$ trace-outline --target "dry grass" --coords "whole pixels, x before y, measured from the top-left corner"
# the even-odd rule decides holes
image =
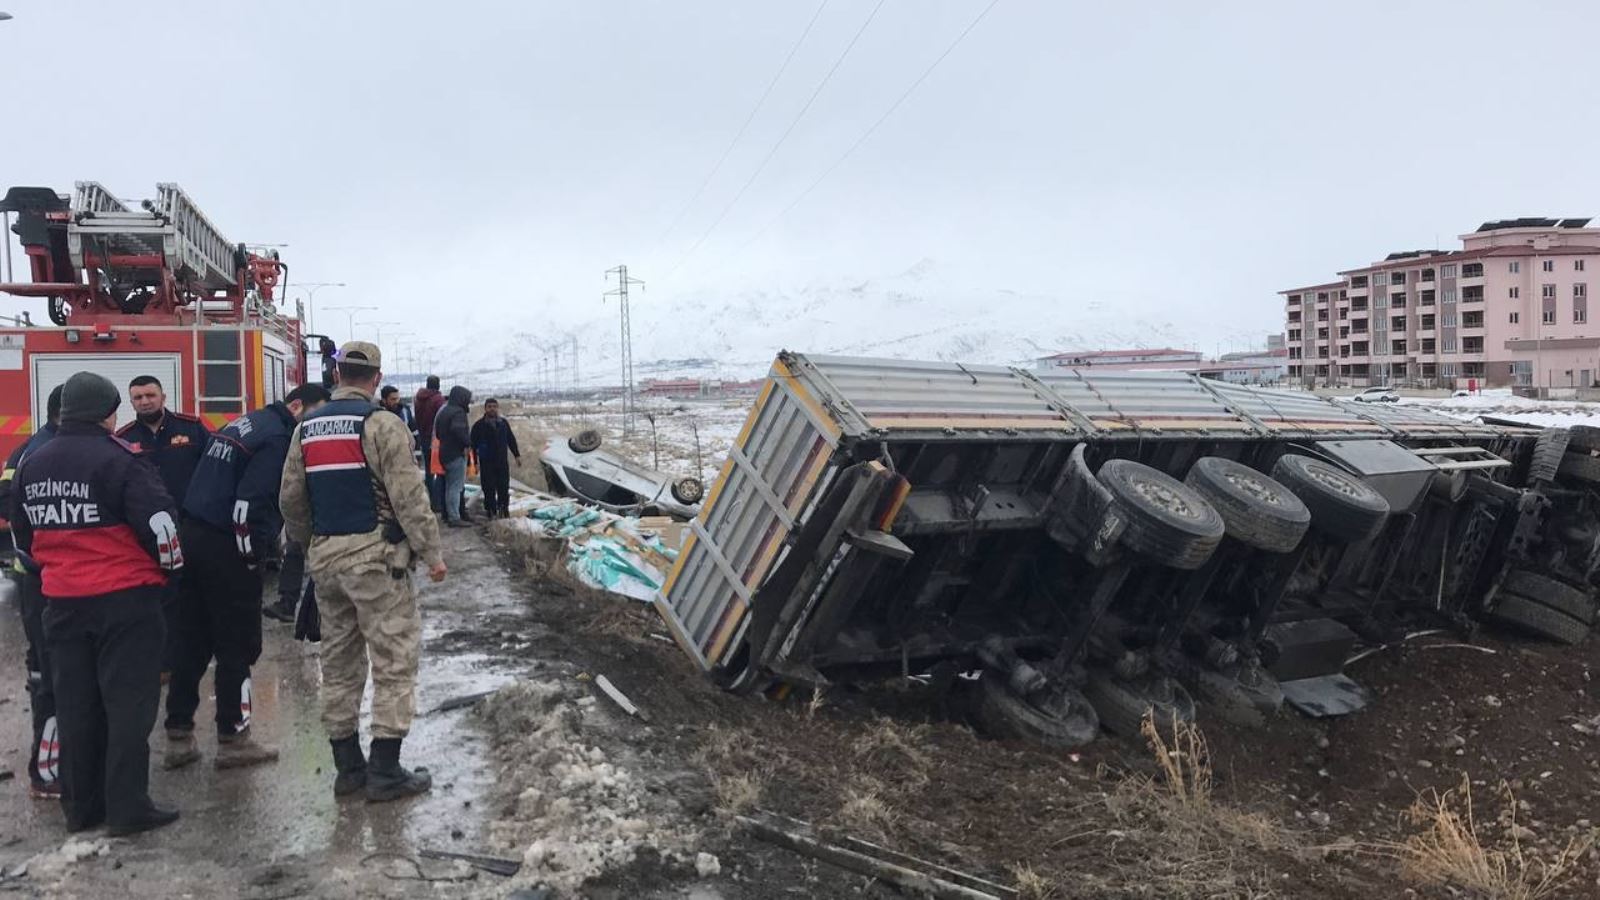
[[[1508,787],[1503,787],[1507,811],[1506,839],[1488,842],[1475,815],[1470,780],[1464,775],[1460,787],[1440,794],[1432,791],[1419,798],[1406,815],[1421,830],[1403,842],[1387,845],[1385,849],[1399,859],[1403,876],[1414,883],[1458,889],[1493,900],[1537,900],[1555,895],[1572,876],[1575,863],[1592,847],[1592,838],[1573,839],[1557,851],[1541,853],[1523,847],[1515,822],[1516,802]]]
[[[932,760],[924,746],[928,741],[930,728],[926,725],[909,725],[892,719],[879,717],[853,741],[851,749],[856,765],[852,766],[853,771],[868,771],[890,777],[900,789],[917,790],[929,783]]]
[[[844,802],[829,824],[837,826],[847,833],[881,842],[886,840],[901,817],[889,801],[885,800],[882,784],[868,778],[852,779],[852,786],[846,791]]]
[[[710,774],[717,812],[728,817],[750,813],[759,807],[764,788],[764,781],[757,775],[750,773],[723,775],[714,772]]]
[[[821,688],[817,688],[813,690],[812,695],[805,708],[807,719],[814,719],[817,713],[827,705],[825,690]]]
[[[1059,884],[1035,871],[1030,865],[1020,864],[1012,867],[1011,872],[1017,894],[1018,900],[1055,900],[1065,896]]]
[[[632,600],[619,600],[601,595],[593,602],[590,615],[582,622],[577,625],[577,630],[585,634],[617,637],[633,642],[642,642],[649,625],[653,620],[645,615],[642,605]]]

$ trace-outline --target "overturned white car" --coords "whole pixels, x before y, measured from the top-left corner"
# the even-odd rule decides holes
[[[557,437],[549,439],[540,456],[548,492],[567,496],[619,514],[644,516],[667,515],[686,520],[697,516],[704,491],[702,480],[691,476],[674,476],[644,467],[602,448],[602,437],[596,430],[585,430],[569,438]]]

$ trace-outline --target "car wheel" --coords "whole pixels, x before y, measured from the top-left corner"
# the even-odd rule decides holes
[[[1381,529],[1390,511],[1387,501],[1366,483],[1327,462],[1304,455],[1287,454],[1279,458],[1272,471],[1272,477],[1298,496],[1310,510],[1312,526],[1332,537],[1351,543],[1359,542],[1375,536]]]
[[[1083,695],[1070,687],[1050,685],[1025,697],[1016,694],[1010,687],[1008,679],[993,672],[985,672],[979,680],[980,697],[977,709],[978,721],[984,732],[995,738],[1027,740],[1048,746],[1068,748],[1086,745],[1098,735],[1100,724],[1094,708]]]
[[[1539,573],[1518,569],[1508,573],[1503,584],[1503,589],[1508,592],[1529,599],[1579,620],[1586,625],[1592,626],[1596,619],[1596,605],[1586,591]]]
[[[580,453],[592,452],[600,448],[603,442],[600,432],[594,429],[586,429],[569,438],[568,445],[573,452]]]
[[[685,477],[677,480],[671,485],[671,495],[680,503],[691,505],[700,502],[704,495],[704,484],[699,478],[691,477]]]
[[[1297,547],[1310,525],[1311,514],[1304,502],[1282,485],[1263,474],[1235,461],[1217,457],[1203,457],[1193,464],[1184,482],[1207,500],[1221,515],[1229,535],[1250,546],[1275,553],[1285,553]]]
[[[1490,614],[1491,618],[1516,630],[1565,644],[1576,645],[1587,636],[1590,626],[1564,613],[1529,599],[1507,593],[1501,599]]]
[[[1220,514],[1195,490],[1153,468],[1131,460],[1113,459],[1102,465],[1097,477],[1114,496],[1129,522],[1120,540],[1130,549],[1160,564],[1182,569],[1195,569],[1206,562],[1225,534],[1225,524]]]

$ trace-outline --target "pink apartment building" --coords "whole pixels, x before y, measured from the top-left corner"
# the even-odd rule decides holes
[[[1587,218],[1550,219],[1526,218],[1485,223],[1477,231],[1461,236],[1462,250],[1396,252],[1379,262],[1339,273],[1342,280],[1284,291],[1289,379],[1309,384],[1363,386],[1394,383],[1439,387],[1493,386],[1588,387],[1600,380],[1600,322],[1588,323],[1588,284],[1600,281],[1600,228],[1589,228]]]

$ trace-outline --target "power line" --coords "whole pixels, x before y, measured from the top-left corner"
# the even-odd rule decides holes
[[[890,118],[911,95],[978,25],[1000,1],[992,0],[973,20],[917,78],[874,123],[785,208],[770,220],[735,250],[734,255],[756,241],[797,206],[866,142],[881,125]]]
[[[799,37],[793,45],[777,71],[772,77],[758,101],[714,165],[694,192],[682,206],[657,241],[658,245],[664,243],[716,176],[759,113],[829,2],[829,0],[823,0]]]
[[[844,61],[887,0],[879,0],[872,10],[786,129],[732,199],[726,204],[717,217],[663,277],[669,276],[685,263],[721,223],[763,171],[803,118]]]

